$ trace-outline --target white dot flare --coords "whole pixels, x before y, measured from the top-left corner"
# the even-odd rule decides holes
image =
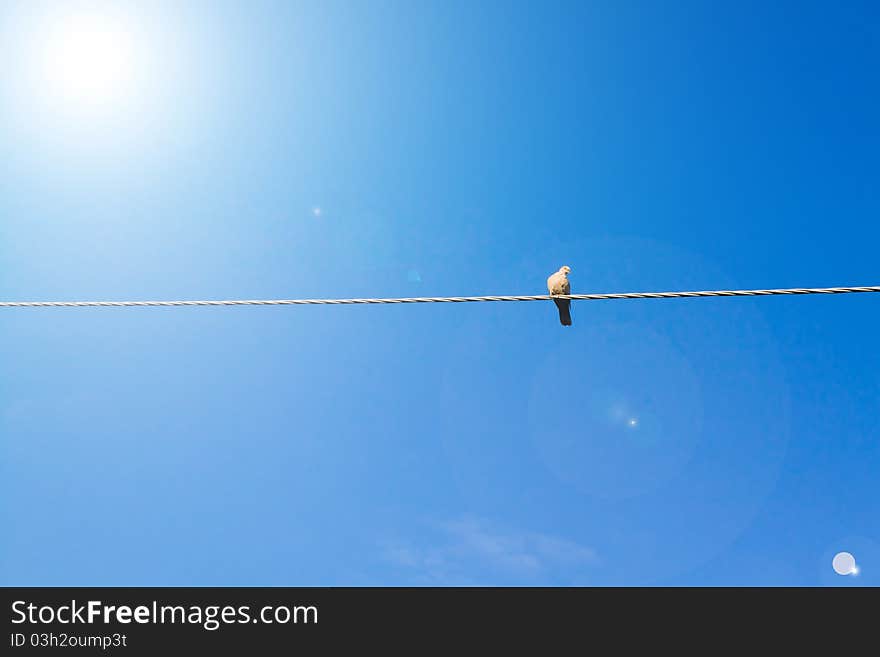
[[[848,552],[839,552],[833,557],[832,566],[836,573],[843,576],[852,575],[858,575],[858,570],[854,556]]]

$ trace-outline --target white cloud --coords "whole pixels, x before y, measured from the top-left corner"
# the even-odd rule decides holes
[[[598,559],[594,550],[559,536],[497,528],[486,521],[470,516],[433,525],[432,540],[417,544],[413,542],[392,541],[385,544],[385,557],[406,572],[418,583],[440,585],[470,585],[502,582],[537,583],[571,583],[584,581],[586,569],[597,564]]]

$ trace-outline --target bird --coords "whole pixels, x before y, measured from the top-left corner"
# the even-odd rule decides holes
[[[560,295],[570,295],[570,283],[567,276],[572,269],[567,265],[562,267],[548,278],[547,283],[548,290],[551,296]],[[558,308],[559,312],[560,321],[563,326],[572,326],[572,321],[570,311],[571,300],[567,299],[553,299]]]

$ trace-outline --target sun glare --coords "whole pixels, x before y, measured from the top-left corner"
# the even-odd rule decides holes
[[[158,143],[186,145],[202,116],[195,108],[205,102],[206,80],[213,81],[213,76],[194,74],[205,62],[200,55],[201,33],[168,3],[97,3],[91,0],[68,0],[56,3],[20,3],[20,9],[0,21],[0,55],[13,63],[0,82],[0,105],[9,100],[8,120],[18,138],[27,141],[34,157],[43,155],[65,161],[71,153],[120,154],[156,151]]]
[[[43,73],[52,93],[60,95],[64,102],[92,105],[105,105],[112,102],[124,100],[131,90],[135,65],[135,57],[133,35],[119,22],[105,16],[79,16],[65,18],[47,29],[44,37]]]

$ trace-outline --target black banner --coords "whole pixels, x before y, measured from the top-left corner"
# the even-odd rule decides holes
[[[422,588],[3,588],[4,608],[3,654],[53,653],[58,654],[200,654],[211,651],[259,654],[263,651],[314,649],[323,652],[347,646],[410,648],[419,652],[436,645],[465,647],[476,640],[496,646],[519,646],[524,639],[560,646],[571,640],[589,646],[611,639],[619,646],[642,642],[686,641],[711,630],[715,636],[741,641],[747,636],[778,635],[790,628],[841,630],[846,639],[871,626],[867,614],[875,607],[871,590],[737,589]]]

